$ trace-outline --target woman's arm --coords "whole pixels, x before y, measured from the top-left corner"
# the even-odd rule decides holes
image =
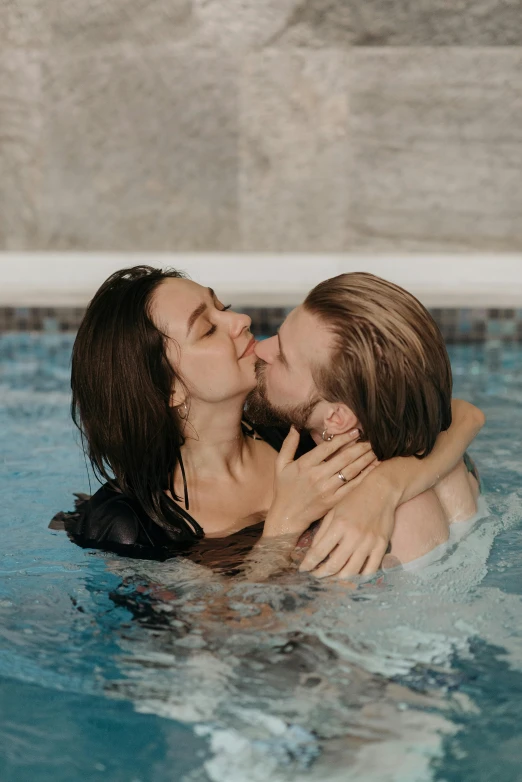
[[[277,536],[261,537],[246,556],[243,563],[242,572],[244,577],[250,581],[265,581],[276,573],[284,572],[293,562],[296,545],[299,539],[299,535],[290,534],[286,535],[282,534]]]
[[[396,499],[395,507],[417,496],[432,487],[451,472],[462,458],[467,448],[485,424],[485,416],[481,410],[468,402],[456,399],[452,401],[452,424],[448,430],[439,434],[432,452],[424,460],[413,457],[397,457],[382,463],[374,473],[373,478],[378,479],[380,484],[388,482],[390,491]]]
[[[413,457],[398,457],[384,462],[367,475],[362,483],[336,505],[326,516],[301,566],[301,570],[313,570],[337,547],[336,560],[344,559],[343,568],[349,561],[352,566],[349,575],[373,573],[378,569],[388,546],[394,527],[396,508],[432,487],[453,470],[474,438],[486,422],[484,415],[478,408],[462,400],[452,400],[453,421],[449,429],[439,435],[431,453],[424,460]]]

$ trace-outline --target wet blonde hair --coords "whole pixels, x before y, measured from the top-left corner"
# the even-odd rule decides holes
[[[413,295],[396,285],[371,274],[358,272],[343,274],[320,283],[308,295],[303,305],[306,310],[318,316],[336,336],[333,350],[328,360],[313,369],[315,383],[326,401],[345,403],[356,415],[363,433],[363,438],[371,443],[373,451],[380,460],[413,455],[422,458],[430,453],[440,432],[448,429],[451,423],[451,404],[452,382],[451,367],[442,335],[431,315]]]

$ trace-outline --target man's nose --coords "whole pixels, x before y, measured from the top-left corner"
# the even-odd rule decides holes
[[[276,354],[277,348],[277,337],[276,336],[257,342],[255,346],[255,354],[259,358],[267,363],[272,363]]]

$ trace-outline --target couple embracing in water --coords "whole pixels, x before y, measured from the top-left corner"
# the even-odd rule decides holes
[[[94,471],[105,483],[92,497],[79,499],[75,513],[59,513],[50,526],[65,529],[75,543],[133,557],[163,560],[193,548],[199,541],[240,535],[250,528],[259,529],[258,550],[275,538],[288,551],[310,544],[300,567],[318,576],[348,577],[377,572],[386,556],[390,564],[409,563],[448,540],[450,525],[474,516],[479,489],[478,476],[465,450],[484,424],[483,413],[469,403],[451,399],[451,368],[442,335],[429,313],[411,294],[391,283],[366,273],[347,273],[321,283],[287,317],[276,336],[257,343],[250,331],[250,318],[225,306],[214,292],[174,272],[139,266],[114,273],[100,288],[89,305],[75,341],[72,362],[72,410]]]

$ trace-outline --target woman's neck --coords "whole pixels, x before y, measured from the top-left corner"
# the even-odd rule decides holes
[[[195,471],[200,476],[210,473],[228,473],[232,476],[243,462],[248,450],[248,443],[241,426],[244,402],[242,400],[220,405],[190,406],[190,414],[183,431],[185,442],[181,450],[182,456],[186,469],[191,472]]]

